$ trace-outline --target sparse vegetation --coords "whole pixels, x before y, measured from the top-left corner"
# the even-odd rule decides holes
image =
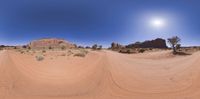
[[[52,48],[50,45],[48,49],[51,50]]]
[[[79,50],[77,50],[79,51],[75,53],[74,56],[83,57],[87,56],[85,55],[88,54],[88,51],[83,49]]]
[[[42,50],[42,53],[46,53],[46,50]]]
[[[145,51],[145,49],[139,49],[138,53],[139,52],[140,53],[144,53]]]
[[[38,55],[35,57],[37,61],[40,61],[44,60],[44,56],[42,55]]]
[[[129,49],[123,49],[119,50],[119,53],[124,53],[128,54],[135,53],[133,50]]]
[[[77,53],[75,54],[74,55],[74,56],[83,57],[85,57],[85,54],[83,53]]]
[[[102,45],[99,45],[98,50],[101,50],[102,49]]]
[[[84,48],[89,49],[92,47],[87,46]]]
[[[100,45],[94,44],[92,47],[93,50],[101,50],[102,49],[102,45]]]
[[[68,52],[67,56],[69,56],[73,54],[74,53],[70,50],[68,50]]]
[[[64,50],[66,49],[66,46],[62,46],[61,49]]]
[[[173,54],[176,54],[177,50],[176,52],[176,47],[179,43],[181,40],[178,36],[175,36],[171,38],[168,38],[168,42],[171,46],[173,50]]]

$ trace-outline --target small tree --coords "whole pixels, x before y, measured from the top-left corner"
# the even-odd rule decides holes
[[[181,40],[178,36],[175,36],[171,38],[168,38],[168,42],[171,46],[173,50],[173,54],[176,54],[176,47],[179,43]]]
[[[101,50],[102,49],[102,45],[99,45],[98,50]]]
[[[96,50],[98,46],[97,44],[94,44],[92,47],[93,50]]]

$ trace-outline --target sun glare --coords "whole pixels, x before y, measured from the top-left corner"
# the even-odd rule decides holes
[[[152,19],[150,24],[152,24],[150,25],[156,28],[161,28],[165,26],[166,24],[165,20],[160,18],[155,18],[153,19]]]

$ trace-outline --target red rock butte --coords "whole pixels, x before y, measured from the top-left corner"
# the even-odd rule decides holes
[[[47,38],[43,39],[35,40],[29,43],[28,46],[32,48],[50,48],[48,47],[54,48],[58,48],[62,47],[69,48],[75,48],[76,46],[76,45],[69,42],[63,39],[53,38]]]

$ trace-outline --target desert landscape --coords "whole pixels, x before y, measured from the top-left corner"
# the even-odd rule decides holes
[[[200,99],[200,18],[200,0],[0,0],[0,99]]]
[[[93,49],[94,46],[90,48],[79,48],[75,46],[68,46],[73,45],[68,42],[62,41],[62,44],[61,44],[59,39],[44,39],[33,42],[38,42],[33,46],[29,46],[34,43],[29,44],[25,47],[11,47],[3,48],[0,52],[0,99],[198,99],[200,96],[200,76],[199,72],[200,56],[199,48],[195,47],[183,51],[191,54],[174,55],[171,50],[166,48],[164,49],[153,48],[150,50],[142,48],[146,51],[141,53],[139,49],[137,53],[121,53],[121,51],[116,51],[116,47],[112,50],[113,43],[110,49],[101,49],[97,50]],[[65,49],[60,45],[65,45]],[[130,45],[128,49],[130,50]]]

